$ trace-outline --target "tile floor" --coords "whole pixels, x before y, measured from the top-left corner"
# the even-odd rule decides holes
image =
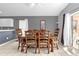
[[[34,48],[28,49],[27,55],[26,53],[19,52],[21,51],[17,49],[18,44],[19,43],[15,41],[17,40],[11,40],[13,41],[9,41],[8,43],[1,45],[0,46],[0,56],[69,56],[70,54],[69,55],[65,49],[62,49],[65,47],[59,46],[59,47],[58,51],[56,48],[54,51],[55,52],[50,52],[50,54],[47,53],[47,49],[46,48],[42,48],[41,51],[41,53],[39,54],[35,54],[34,52]]]

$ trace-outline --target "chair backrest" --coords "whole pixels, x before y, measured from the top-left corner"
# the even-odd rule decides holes
[[[40,29],[39,34],[39,38],[42,39],[49,39],[50,37],[50,32],[46,30],[41,31]]]
[[[34,31],[32,30],[27,30],[29,31],[25,31],[25,35],[26,39],[35,39],[36,37],[36,35]]]
[[[22,36],[22,30],[20,29],[16,29],[16,31],[17,37],[18,37]]]
[[[39,30],[35,29],[34,28],[33,32],[38,33]]]
[[[59,29],[57,28],[54,33],[54,36],[58,36],[59,32]]]

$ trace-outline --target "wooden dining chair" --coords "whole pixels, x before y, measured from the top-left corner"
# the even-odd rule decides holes
[[[53,37],[53,47],[58,49],[58,37],[54,36],[56,37]]]
[[[53,46],[57,48],[58,50],[58,41],[59,43],[58,39],[59,29],[56,29],[54,33],[53,40]]]
[[[25,43],[25,38],[26,37],[22,36],[22,30],[20,29],[16,29],[16,32],[18,40],[18,49],[21,48],[21,52],[25,51],[24,50],[25,45],[26,41]]]
[[[39,33],[38,44],[38,53],[40,53],[40,50],[41,46],[46,45],[47,45],[48,51],[49,54],[50,50],[50,35],[49,31],[43,30],[41,31],[40,29]]]
[[[16,34],[18,41],[18,49],[19,49],[21,45],[21,41],[22,31],[21,29],[16,29]]]
[[[26,52],[27,54],[27,49],[29,45],[35,46],[35,53],[37,53],[37,42],[36,33],[32,30],[27,30],[29,31],[25,31],[25,35],[26,43]]]

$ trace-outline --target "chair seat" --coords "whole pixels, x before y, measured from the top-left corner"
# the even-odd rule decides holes
[[[35,40],[33,39],[27,39],[27,44],[35,44]]]
[[[45,39],[42,40],[40,40],[40,43],[47,43],[49,41]]]

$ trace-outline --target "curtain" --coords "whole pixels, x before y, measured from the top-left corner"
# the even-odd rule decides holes
[[[63,36],[64,28],[65,18],[65,14],[63,14],[63,20],[62,29],[61,40],[62,45],[64,45],[64,41]]]
[[[64,46],[71,46],[72,44],[72,22],[71,17],[69,13],[68,13],[66,14],[65,15],[65,20],[64,29],[64,33],[63,31],[64,35],[63,33],[64,39]]]

